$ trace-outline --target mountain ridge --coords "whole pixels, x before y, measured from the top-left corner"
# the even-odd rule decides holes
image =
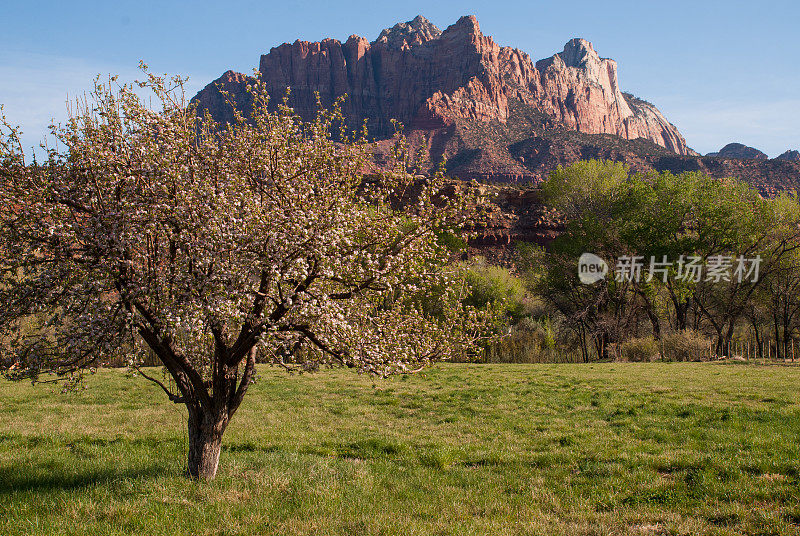
[[[615,61],[600,58],[589,41],[576,38],[568,42],[561,53],[534,63],[525,52],[496,44],[492,37],[483,35],[475,16],[465,16],[442,31],[422,16],[382,31],[374,42],[353,34],[344,44],[334,38],[313,42],[299,40],[274,47],[260,58],[259,71],[272,94],[281,94],[291,86],[290,104],[304,117],[316,111],[316,91],[327,106],[340,95],[348,94],[343,111],[355,124],[366,117],[370,131],[378,137],[393,134],[391,119],[401,121],[409,130],[443,128],[460,120],[497,121],[503,123],[509,119],[508,99],[516,99],[542,112],[568,127],[585,133],[609,133],[632,139],[644,137],[679,154],[692,154],[681,134],[651,105],[632,108],[618,87]],[[224,102],[218,94],[218,85],[229,91],[232,80],[244,75],[232,75],[228,72],[202,90],[195,98],[216,117],[224,118]]]
[[[491,36],[483,35],[475,16],[465,16],[442,31],[422,16],[383,30],[373,42],[353,34],[344,43],[333,38],[314,42],[298,40],[276,46],[260,57],[258,72],[273,97],[282,97],[290,87],[289,105],[302,117],[310,120],[317,110],[317,94],[325,107],[347,93],[341,109],[353,127],[366,122],[370,135],[378,139],[379,151],[388,151],[395,131],[394,118],[403,124],[414,155],[421,157],[417,167],[424,173],[446,160],[448,173],[454,177],[492,182],[537,183],[555,167],[588,158],[604,158],[626,162],[635,170],[700,170],[715,176],[733,171],[765,192],[800,186],[800,165],[790,154],[780,160],[756,160],[710,156],[702,157],[690,148],[676,127],[652,104],[620,89],[615,60],[600,57],[590,42],[580,38],[569,39],[562,51],[535,63],[523,50],[498,45]],[[252,78],[229,70],[198,93],[193,100],[201,111],[207,109],[219,121],[232,121],[232,112],[221,92],[227,90],[244,110],[250,105],[245,87]]]

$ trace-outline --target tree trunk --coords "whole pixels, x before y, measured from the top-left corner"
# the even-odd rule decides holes
[[[608,360],[609,356],[608,349],[610,341],[610,338],[607,332],[603,331],[600,337],[600,347],[599,358],[603,360]]]
[[[790,356],[790,348],[789,348],[791,339],[790,318],[788,303],[788,297],[784,306],[782,318],[783,322],[782,330],[783,334],[783,357],[785,362]]]
[[[717,357],[723,356],[723,336],[722,327],[720,326],[710,318],[713,327],[716,333],[716,338],[713,344],[714,348],[714,352]]]
[[[725,356],[729,357],[733,357],[732,338],[734,333],[735,325],[735,320],[731,319],[728,324],[727,329],[725,333],[724,338],[723,352]]]
[[[217,471],[221,449],[221,442],[226,423],[224,419],[212,419],[205,415],[198,415],[190,409],[188,423],[188,433],[189,441],[187,467],[187,473],[190,478],[197,479],[210,480],[214,478]]]
[[[675,308],[676,323],[676,327],[677,331],[685,331],[687,327],[687,317],[689,306],[688,300],[687,302],[676,303]]]
[[[661,330],[660,321],[658,316],[652,309],[648,309],[647,314],[651,322],[653,334],[653,338],[657,340],[661,340]]]
[[[750,319],[755,339],[755,349],[753,357],[755,358],[757,353],[759,359],[763,359],[763,350],[760,333],[755,317],[751,315]]]
[[[589,363],[589,352],[586,337],[586,328],[585,324],[582,320],[579,324],[579,329],[580,341],[581,353],[582,359],[584,363]]]
[[[602,360],[605,353],[604,334],[600,332],[594,335],[593,334],[593,339],[597,360]]]
[[[780,329],[779,327],[780,323],[779,316],[776,311],[773,315],[774,332],[775,340],[775,359],[780,359],[781,355],[780,340],[781,340],[780,333]]]

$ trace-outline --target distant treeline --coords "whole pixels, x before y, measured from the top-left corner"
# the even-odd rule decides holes
[[[648,360],[658,358],[684,360],[737,355],[749,358],[793,359],[800,333],[800,208],[794,191],[766,199],[741,180],[711,178],[699,173],[658,173],[632,174],[622,163],[585,161],[554,171],[542,187],[545,203],[558,209],[568,222],[564,233],[545,250],[529,244],[517,244],[513,267],[490,266],[483,258],[470,261],[471,299],[475,304],[500,304],[506,313],[508,337],[487,349],[486,358],[492,361],[588,361],[600,359]],[[584,272],[579,278],[579,262]]]

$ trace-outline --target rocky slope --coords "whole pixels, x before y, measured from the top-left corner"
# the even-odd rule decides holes
[[[788,150],[777,157],[776,156],[776,160],[783,160],[787,161],[800,162],[800,151],[794,150]]]
[[[714,157],[744,159],[757,159],[764,160],[769,159],[767,155],[759,150],[740,143],[729,143],[717,152],[710,153],[705,156]]]

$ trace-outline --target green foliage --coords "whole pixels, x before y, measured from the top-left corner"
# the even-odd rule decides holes
[[[746,320],[745,314],[759,316],[761,324],[772,321],[766,311],[781,308],[784,340],[800,322],[800,304],[788,299],[797,287],[790,281],[800,281],[800,263],[794,260],[800,238],[800,205],[795,195],[785,194],[772,199],[763,199],[757,190],[740,180],[712,178],[699,173],[632,173],[624,165],[613,162],[587,161],[554,171],[542,187],[546,202],[559,210],[566,219],[566,230],[553,242],[539,269],[533,269],[522,251],[520,262],[537,293],[568,319],[573,327],[605,346],[645,334],[641,324],[650,324],[653,335],[668,325],[679,331],[691,325],[713,335],[725,354],[731,333]],[[714,258],[727,257],[731,263],[730,281],[708,279],[705,272],[698,280],[679,275],[677,262],[695,257],[702,266]],[[610,268],[610,277],[589,287],[578,282],[576,267],[579,256],[586,251],[604,258]],[[641,278],[619,281],[614,278],[615,264],[621,257],[641,258]],[[761,258],[758,279],[737,280],[734,271],[740,259]],[[649,282],[646,277],[651,259],[659,262],[665,259],[673,264],[665,278],[659,273]],[[772,303],[760,303],[760,286],[771,288]],[[783,280],[780,288],[769,281]]]
[[[515,249],[515,259],[514,263],[526,284],[530,288],[535,288],[545,274],[546,262],[546,250],[542,247],[536,244],[524,242],[518,242],[514,245]]]
[[[485,353],[485,360],[489,363],[572,363],[581,361],[581,356],[569,331],[565,331],[561,325],[552,321],[549,316],[545,316],[536,321],[530,316],[526,316],[517,323],[511,326],[507,335],[498,341],[488,346]]]
[[[519,320],[525,312],[525,303],[526,289],[522,280],[514,275],[506,268],[488,264],[482,259],[478,258],[466,271],[466,281],[471,291],[465,301],[469,305],[480,308],[484,308],[490,304],[496,307],[509,318],[513,320]]]
[[[552,322],[549,316],[542,319],[539,323],[544,335],[544,342],[545,346],[549,349],[555,349],[556,344],[556,340]]]
[[[588,160],[590,161],[579,161],[565,168],[559,167],[551,173],[550,177],[542,186],[544,197],[551,205],[563,210],[583,211],[587,206],[599,207],[604,205],[609,207],[617,202],[618,196],[628,179],[629,171],[628,167],[621,163],[608,161]]]
[[[464,251],[467,247],[467,241],[452,230],[446,229],[436,231],[436,237],[439,244],[451,252],[459,252]]]

